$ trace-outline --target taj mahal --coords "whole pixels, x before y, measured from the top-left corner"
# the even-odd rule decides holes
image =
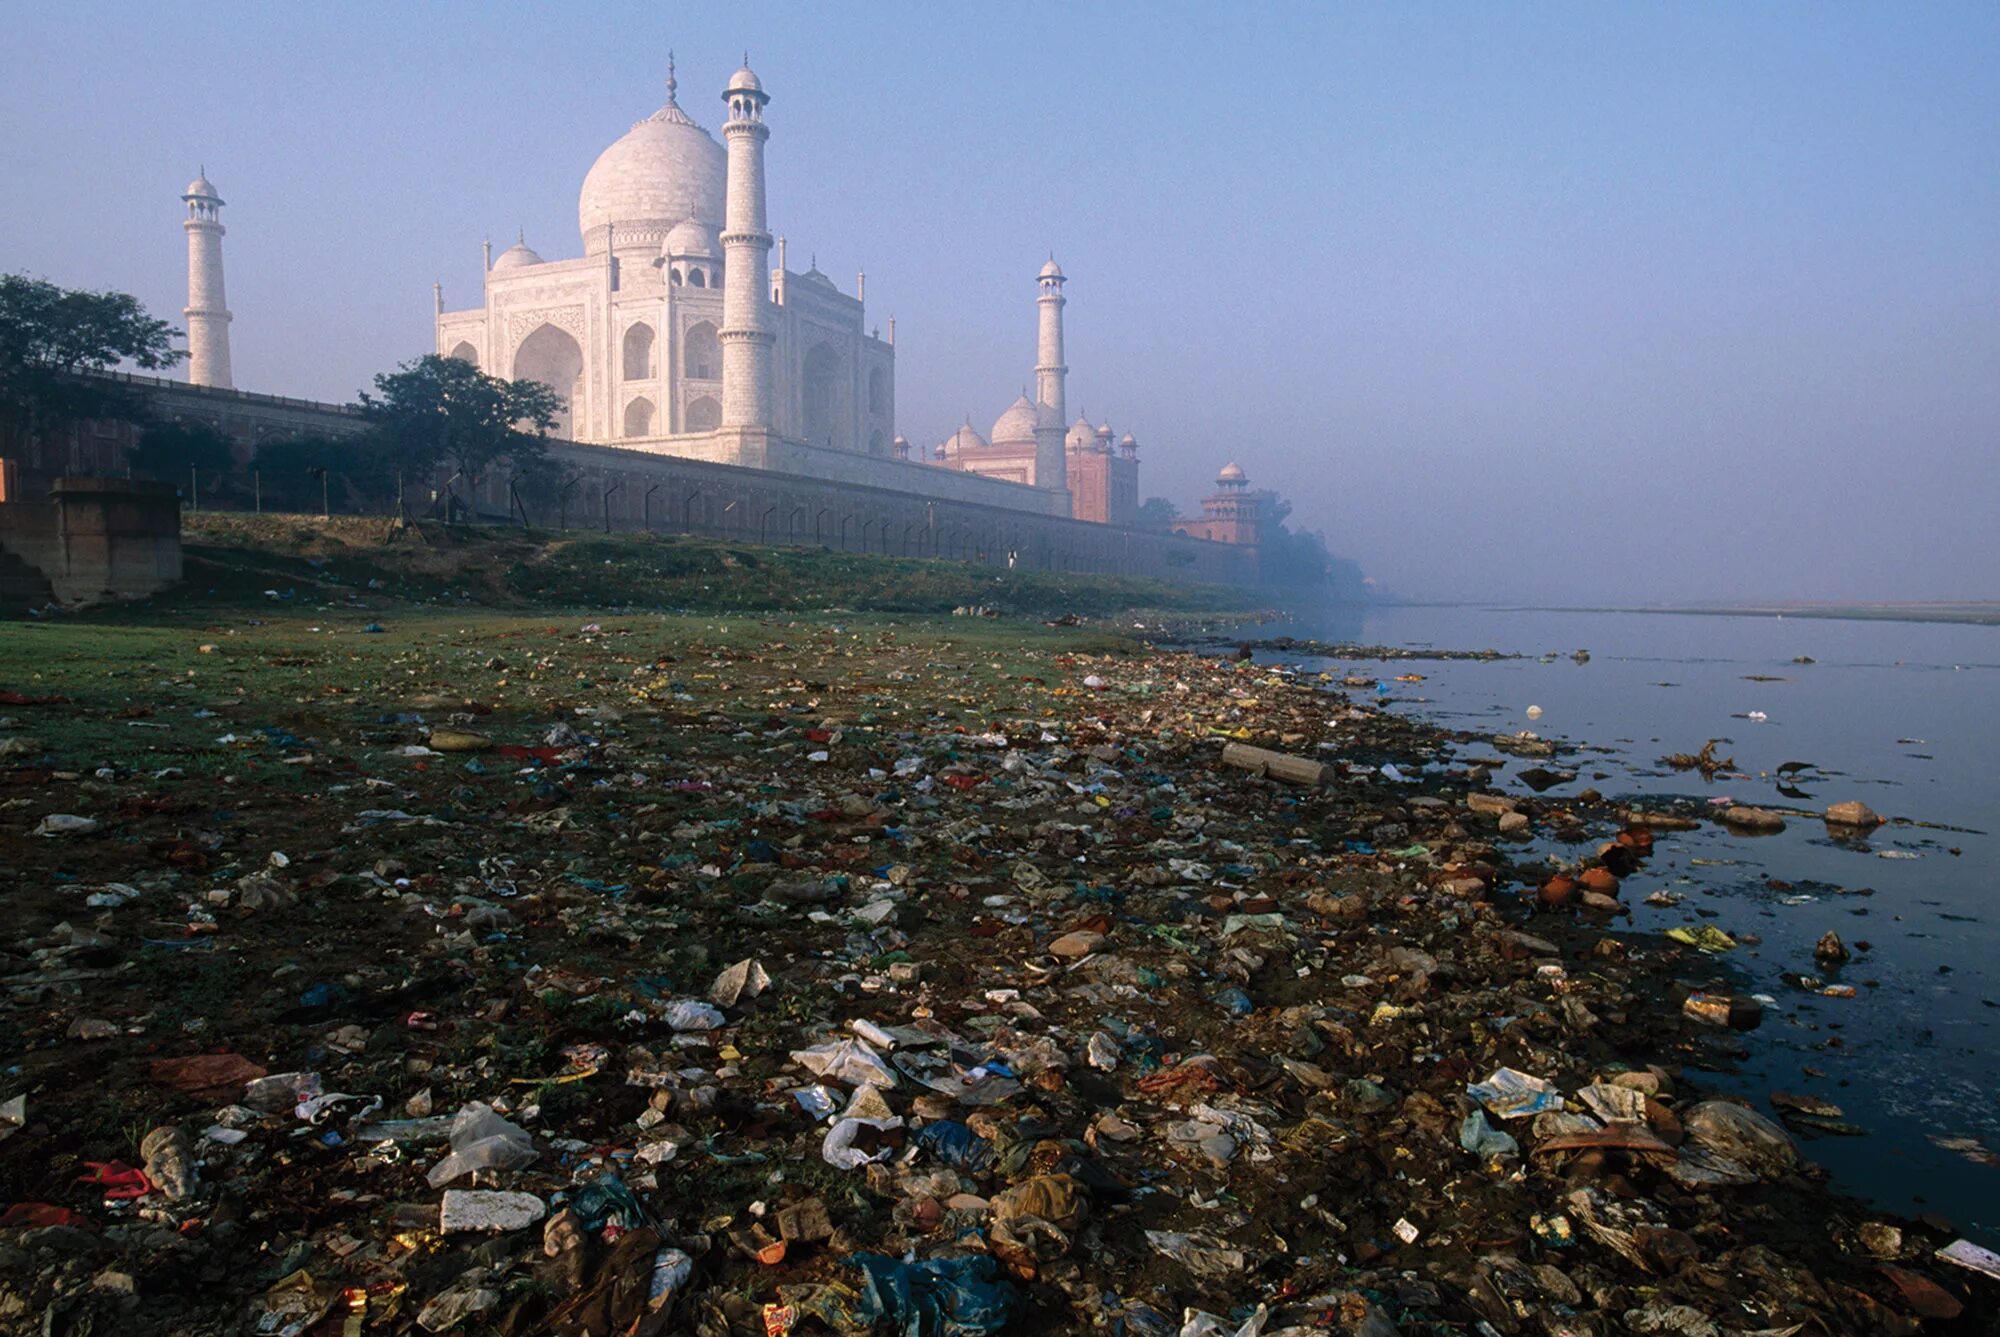
[[[678,105],[676,76],[669,74],[666,103],[605,149],[585,176],[577,206],[582,256],[549,261],[520,241],[488,259],[481,307],[437,313],[437,352],[469,360],[499,375],[545,381],[570,403],[558,434],[583,440],[676,442],[754,428],[832,449],[886,457],[893,437],[894,345],[865,329],[862,293],[846,294],[816,268],[790,273],[781,242],[776,267],[767,266],[773,239],[766,229],[764,162],[766,92],[746,63],[726,85],[725,148]]]
[[[1023,393],[983,436],[969,423],[925,453],[895,431],[895,321],[884,331],[867,325],[864,274],[847,293],[813,263],[801,274],[788,267],[786,241],[767,231],[764,156],[769,96],[747,59],[726,83],[721,144],[678,103],[678,78],[670,58],[666,102],[602,151],[584,178],[577,205],[582,256],[547,260],[521,238],[495,256],[487,244],[480,306],[446,311],[441,288],[435,294],[435,350],[506,377],[544,381],[567,400],[557,435],[648,452],[769,467],[840,451],[843,476],[907,487],[903,469],[870,470],[861,460],[929,465],[923,485],[977,493],[999,504],[1111,523],[1131,523],[1138,510],[1138,444],[1129,432],[1116,441],[1109,425],[1067,421],[1063,345],[1064,274],[1052,256],[1035,277],[1037,321],[1033,398]],[[937,468],[967,477],[945,484]]]
[[[671,54],[664,103],[604,149],[584,175],[577,204],[581,255],[548,259],[521,237],[496,255],[487,242],[478,306],[448,310],[441,284],[433,286],[434,350],[506,379],[534,379],[554,389],[564,403],[553,436],[591,465],[607,527],[631,503],[609,471],[677,469],[686,482],[676,504],[679,528],[731,528],[756,515],[758,534],[940,554],[951,548],[940,513],[958,518],[965,550],[985,560],[1000,552],[1055,565],[1084,561],[1135,566],[1159,544],[1132,531],[1139,521],[1138,444],[1133,435],[1068,415],[1064,323],[1067,277],[1052,255],[1022,287],[1035,306],[1032,386],[1002,410],[984,435],[969,421],[932,448],[915,448],[896,429],[896,332],[867,322],[865,274],[847,292],[813,263],[797,273],[767,225],[765,154],[771,96],[746,57],[721,88],[720,141],[682,106]],[[188,388],[240,396],[231,412],[222,399],[174,400],[162,413],[260,441],[301,430],[295,411],[238,423],[253,400],[231,387],[230,316],[222,276],[222,198],[204,171],[184,192],[188,264]],[[1231,463],[1198,517],[1174,521],[1168,539],[1241,549],[1258,547],[1260,497]],[[1241,571],[1254,553],[1176,559],[1203,571]],[[636,483],[639,524],[653,526],[652,498],[665,485]],[[496,496],[475,501],[482,514],[520,511],[522,499]],[[316,423],[351,431],[354,423],[320,412]],[[689,470],[719,467],[748,473],[699,476]],[[1020,537],[1032,520],[1040,547]]]

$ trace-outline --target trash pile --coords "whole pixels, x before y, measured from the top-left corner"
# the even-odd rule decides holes
[[[1677,942],[1614,930],[1619,884],[1675,826],[1594,798],[1548,802],[1493,794],[1494,742],[1397,719],[1336,679],[1180,653],[1066,651],[1054,638],[964,649],[941,630],[784,623],[741,639],[665,641],[639,623],[489,641],[441,624],[372,685],[266,699],[170,693],[158,708],[224,737],[187,766],[41,743],[11,751],[1,818],[14,883],[0,999],[10,1040],[0,1102],[0,1325],[17,1332],[929,1334],[1884,1333],[1967,1330],[2000,1299],[2000,1262],[1939,1223],[1890,1222],[1828,1192],[1780,1122],[1685,1084],[1682,1063],[1732,1039],[1745,1003],[1713,988],[1704,937]],[[1578,847],[1562,870],[1515,861],[1528,829]],[[57,703],[10,722],[13,738],[58,712],[113,714],[110,698]]]

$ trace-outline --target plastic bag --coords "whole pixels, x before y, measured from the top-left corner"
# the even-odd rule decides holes
[[[893,1089],[897,1084],[896,1073],[875,1049],[863,1041],[848,1039],[819,1045],[805,1050],[791,1052],[791,1058],[803,1065],[817,1077],[853,1086],[870,1085]]]
[[[515,1169],[531,1163],[537,1156],[530,1133],[508,1121],[481,1102],[470,1102],[456,1114],[452,1124],[450,1153],[429,1171],[426,1181],[435,1189],[473,1171],[488,1169]]]
[[[854,1144],[867,1128],[882,1132],[904,1127],[900,1116],[888,1119],[843,1118],[832,1125],[823,1139],[822,1154],[824,1160],[839,1169],[852,1170],[869,1163],[885,1161],[897,1149],[886,1144],[873,1153],[865,1152]]]
[[[927,1125],[916,1133],[915,1140],[921,1148],[942,1163],[970,1175],[982,1175],[990,1169],[996,1156],[993,1144],[975,1134],[967,1124],[950,1120],[940,1120]]]
[[[1019,1294],[1011,1283],[999,1277],[995,1260],[984,1255],[906,1262],[870,1253],[856,1253],[844,1261],[863,1272],[864,1283],[853,1307],[858,1327],[867,1328],[886,1318],[901,1337],[981,1337],[1002,1332],[1013,1316]]]

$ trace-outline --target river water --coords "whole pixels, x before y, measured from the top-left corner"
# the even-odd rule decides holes
[[[1672,795],[1806,809],[1857,798],[1895,822],[1863,842],[1833,840],[1821,822],[1793,818],[1782,833],[1751,838],[1713,827],[1663,836],[1645,870],[1627,880],[1621,896],[1640,930],[1708,924],[1760,938],[1714,960],[1767,1002],[1763,1026],[1744,1037],[1750,1056],[1733,1071],[1694,1073],[1703,1084],[1758,1100],[1774,1089],[1830,1099],[1864,1135],[1806,1135],[1804,1151],[1832,1172],[1835,1188],[1909,1215],[1938,1211],[1987,1246],[2000,1246],[2000,845],[2000,627],[1790,618],[1419,607],[1348,610],[1266,630],[1329,642],[1519,653],[1528,659],[1394,663],[1258,656],[1387,681],[1386,707],[1488,735],[1527,729],[1584,749],[1539,765],[1581,773],[1551,797],[1593,786],[1610,797]],[[1751,778],[1704,779],[1659,764],[1665,754],[1697,751],[1709,738]],[[1815,964],[1812,945],[1829,929],[1872,948],[1833,970]],[[1856,998],[1830,998],[1787,985],[1783,971],[1858,986]],[[1527,793],[1511,775],[1536,762],[1517,760],[1496,773],[1496,788]],[[1785,795],[1777,768],[1788,761],[1810,763]],[[1648,906],[1643,898],[1662,889],[1679,894],[1678,906]],[[1426,675],[1418,684],[1393,681],[1404,671]]]

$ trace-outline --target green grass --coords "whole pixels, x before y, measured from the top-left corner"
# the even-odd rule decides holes
[[[1129,612],[1183,615],[1247,613],[1256,607],[1249,591],[1134,577],[1005,569],[969,563],[637,534],[553,533],[431,525],[399,530],[379,519],[211,514],[189,516],[184,535],[185,585],[146,606],[163,610],[283,602],[379,607],[408,602],[511,609],[542,607],[597,610],[947,612],[976,604],[1019,615],[1100,617]]]

